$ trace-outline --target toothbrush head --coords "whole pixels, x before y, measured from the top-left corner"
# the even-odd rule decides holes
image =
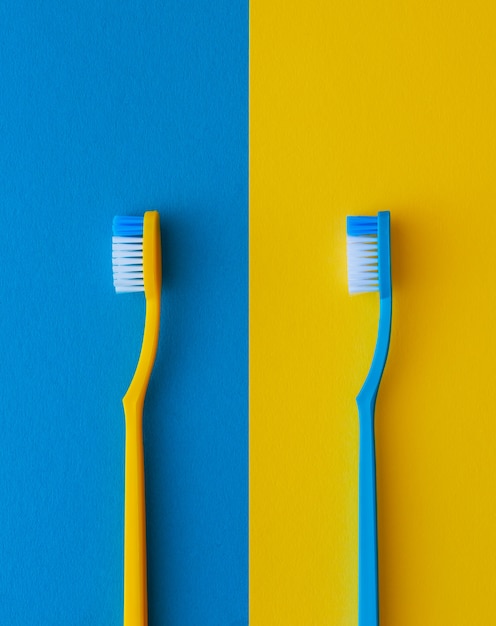
[[[375,216],[347,216],[347,223],[348,286],[350,294],[354,294],[378,291],[381,298],[391,297],[391,268],[390,245],[390,211],[384,211]]]
[[[132,292],[145,292],[146,299],[159,298],[161,290],[161,244],[159,215],[157,211],[148,211],[142,216],[115,216],[113,222],[112,255],[113,279],[114,286],[117,293]]]

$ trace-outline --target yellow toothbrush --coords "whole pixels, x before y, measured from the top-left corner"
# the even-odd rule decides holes
[[[142,425],[144,400],[157,349],[159,335],[162,270],[160,227],[158,211],[148,211],[142,217],[116,216],[113,222],[112,257],[114,287],[117,293],[145,291],[146,315],[142,347],[135,373],[123,400],[126,428],[125,462],[124,571],[124,626],[148,626],[147,595],[145,494]]]

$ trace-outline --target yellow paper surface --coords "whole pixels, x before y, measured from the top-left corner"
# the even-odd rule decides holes
[[[369,368],[376,336],[379,300],[374,294],[352,297],[347,295],[345,215],[391,210],[393,270],[393,329],[390,353],[376,408],[376,428],[381,626],[479,626],[496,623],[496,269],[496,4],[492,2],[331,1],[251,0],[250,39],[250,626],[351,626],[357,623],[358,426],[355,397]]]

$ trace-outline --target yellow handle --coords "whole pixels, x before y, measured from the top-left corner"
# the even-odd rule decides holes
[[[148,626],[147,600],[146,536],[144,461],[142,429],[144,400],[157,349],[160,322],[161,258],[160,226],[158,212],[152,211],[144,214],[143,257],[146,309],[145,326],[141,351],[136,370],[128,390],[123,399],[126,427],[124,550],[124,626]]]
[[[124,403],[126,420],[125,469],[125,505],[124,540],[124,626],[148,626],[147,614],[146,528],[144,465],[142,431],[142,406],[133,405]]]

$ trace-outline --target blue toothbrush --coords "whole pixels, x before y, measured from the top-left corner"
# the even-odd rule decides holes
[[[350,294],[378,291],[380,298],[380,309],[378,333],[374,355],[369,372],[357,397],[360,431],[359,454],[359,561],[358,622],[359,626],[379,626],[378,569],[376,482],[374,420],[376,398],[388,353],[391,329],[392,311],[391,261],[390,250],[390,212],[378,212],[377,217],[363,217],[347,216],[348,283]]]

